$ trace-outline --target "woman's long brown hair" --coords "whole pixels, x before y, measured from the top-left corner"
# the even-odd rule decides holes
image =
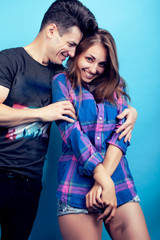
[[[68,68],[67,76],[69,80],[70,79],[72,87],[74,88],[82,85],[82,83],[79,70],[77,66],[77,62],[79,58],[80,55],[89,48],[95,44],[101,44],[106,48],[107,52],[107,62],[103,75],[102,75],[95,79],[92,83],[93,83],[95,87],[94,92],[94,97],[97,102],[104,102],[102,101],[107,100],[114,104],[114,93],[115,91],[118,98],[121,95],[125,95],[130,101],[130,98],[128,94],[121,89],[126,89],[126,84],[124,80],[120,77],[119,72],[119,67],[116,47],[115,42],[112,36],[108,31],[101,29],[99,29],[97,33],[93,36],[89,36],[84,38],[83,39],[78,46],[76,52],[75,57],[70,59],[69,60],[67,64]]]

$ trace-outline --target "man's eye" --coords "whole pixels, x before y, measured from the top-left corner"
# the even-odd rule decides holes
[[[68,43],[69,48],[70,47],[74,47],[76,45],[72,43]]]

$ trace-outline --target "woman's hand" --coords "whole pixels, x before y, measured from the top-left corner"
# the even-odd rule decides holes
[[[117,201],[115,191],[114,183],[110,176],[107,174],[105,169],[103,165],[102,164],[98,164],[94,170],[93,173],[93,177],[96,182],[102,189],[102,193],[100,194],[102,203],[102,207],[103,213],[99,216],[97,220],[105,219],[104,220],[105,224],[109,221],[114,217],[117,205]],[[94,195],[90,197],[92,204],[94,201],[94,205],[96,202],[95,197],[96,195],[94,191]],[[97,189],[97,199],[99,199],[99,195],[100,190],[98,190],[97,185],[93,187],[96,189]],[[99,202],[98,202],[99,204],[101,203]],[[90,204],[89,206],[91,206]]]
[[[115,190],[114,183],[111,178],[107,181],[107,182],[105,187],[103,187],[101,197],[101,199],[103,203],[103,213],[98,217],[98,221],[103,219],[105,224],[106,224],[114,217],[116,210],[117,204],[117,200]]]
[[[102,188],[96,181],[95,183],[91,189],[86,196],[86,206],[89,212],[97,211],[97,209],[101,209],[103,207],[103,203],[101,199],[102,193]]]
[[[137,113],[136,109],[130,106],[128,106],[128,108],[123,111],[123,112],[116,117],[119,119],[124,119],[122,118],[126,117],[126,121],[122,124],[122,126],[117,129],[116,133],[121,133],[119,132],[124,131],[120,134],[119,139],[120,139],[124,137],[125,136],[124,142],[125,141],[126,143],[128,139],[129,142],[131,138],[131,134],[135,124],[137,117]]]

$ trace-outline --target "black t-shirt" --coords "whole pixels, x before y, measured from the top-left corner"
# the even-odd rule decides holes
[[[0,54],[0,85],[11,89],[8,96],[4,103],[5,104],[11,107],[20,109],[23,108],[39,108],[47,105],[51,103],[51,82],[54,75],[63,69],[62,66],[51,63],[47,66],[42,65],[36,61],[26,52],[24,48],[14,48],[1,51]],[[42,176],[42,172],[45,156],[47,150],[49,137],[50,124],[42,122],[34,122],[32,123],[22,124],[18,126],[8,128],[4,127],[0,127],[0,169],[9,170],[34,178],[39,178]]]

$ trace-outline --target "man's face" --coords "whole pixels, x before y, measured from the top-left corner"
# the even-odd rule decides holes
[[[51,39],[48,51],[48,54],[49,60],[55,63],[60,64],[68,57],[74,57],[76,48],[83,36],[83,35],[79,28],[75,26],[73,26],[65,33],[61,36],[60,35],[58,29],[54,29],[53,37]]]

